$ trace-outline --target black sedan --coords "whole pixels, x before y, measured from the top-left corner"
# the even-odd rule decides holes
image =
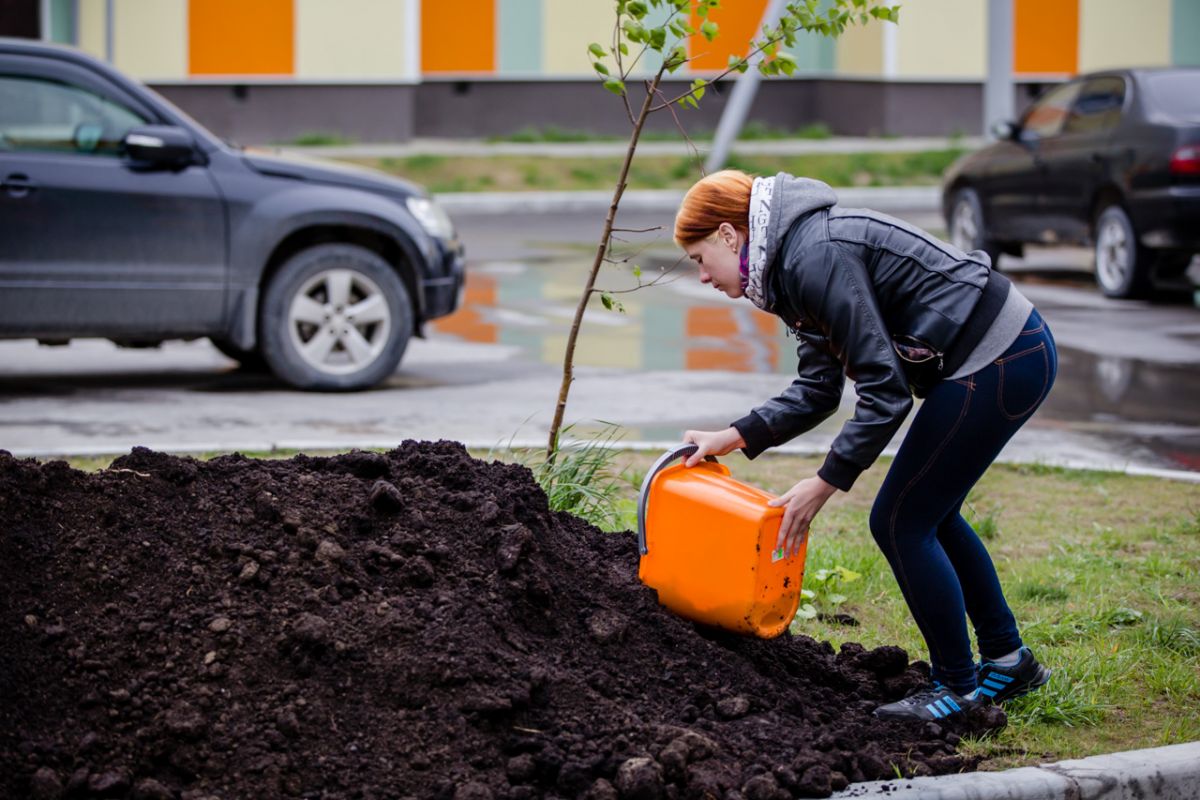
[[[993,130],[999,141],[960,160],[947,171],[943,187],[943,209],[953,243],[964,250],[982,249],[996,262],[1001,253],[1021,255],[1024,244],[1094,246],[1097,284],[1110,297],[1140,297],[1156,286],[1186,285],[1185,273],[1193,256],[1200,252],[1200,68],[1114,70],[1083,76],[1052,88],[1031,105],[1016,123],[1000,123]]]
[[[379,173],[254,154],[223,143],[160,96],[99,61],[72,49],[34,42],[0,39],[0,338],[35,338],[44,343],[62,343],[74,337],[103,337],[132,346],[154,345],[167,339],[209,337],[225,353],[247,364],[261,362],[295,387],[323,390],[362,389],[393,373],[412,335],[421,333],[424,322],[455,310],[463,280],[463,252],[449,219],[420,187]]]

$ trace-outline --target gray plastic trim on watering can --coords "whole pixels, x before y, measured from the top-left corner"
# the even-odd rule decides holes
[[[640,554],[644,556],[648,553],[645,524],[649,498],[650,486],[657,473],[678,458],[692,455],[698,449],[697,445],[690,443],[682,443],[672,447],[665,453],[657,459],[645,476],[640,490],[638,502],[638,542]],[[711,455],[705,457],[707,461],[716,463],[717,459]]]

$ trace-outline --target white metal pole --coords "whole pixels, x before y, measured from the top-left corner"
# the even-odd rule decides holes
[[[114,61],[114,34],[115,24],[114,20],[115,8],[115,0],[106,0],[105,33],[105,57],[108,63],[112,64]]]
[[[1013,0],[988,0],[987,41],[987,72],[983,89],[983,133],[990,137],[991,126],[998,122],[1013,120],[1015,115],[1014,104],[1013,61],[1014,37]]]
[[[757,68],[763,57],[760,52],[751,57],[748,70],[737,78],[729,99],[722,113],[714,139],[713,145],[705,164],[705,173],[711,173],[722,168],[727,160],[732,146],[744,124],[746,117],[753,102],[761,76]],[[771,0],[764,12],[760,27],[774,25],[779,18],[786,0]]]

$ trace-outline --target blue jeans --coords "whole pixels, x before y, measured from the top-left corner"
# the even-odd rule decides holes
[[[976,687],[976,674],[966,620],[972,620],[980,653],[985,659],[1001,657],[1023,645],[1015,621],[1007,604],[992,561],[982,541],[960,512],[968,493],[1011,438],[1040,405],[1053,384],[1058,367],[1054,338],[1035,309],[1014,344],[999,358],[977,372],[962,379],[941,381],[930,393],[916,415],[876,498],[870,517],[871,532],[889,562],[929,650],[933,678],[962,694]]]

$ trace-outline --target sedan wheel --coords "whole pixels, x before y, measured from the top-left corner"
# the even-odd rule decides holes
[[[286,381],[300,388],[324,390],[351,390],[373,385],[392,373],[402,356],[413,329],[413,312],[407,291],[393,267],[376,254],[358,246],[331,244],[304,250],[284,264],[265,290],[260,328],[263,354],[274,371]]]
[[[1095,266],[1097,283],[1106,296],[1117,298],[1137,297],[1144,292],[1148,283],[1148,258],[1139,246],[1130,219],[1122,207],[1113,205],[1105,208],[1097,218],[1095,225]]]

